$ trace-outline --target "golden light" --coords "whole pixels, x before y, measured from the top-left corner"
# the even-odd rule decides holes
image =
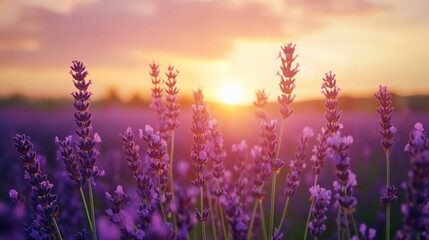
[[[241,86],[237,83],[233,82],[228,82],[223,85],[220,88],[219,94],[220,94],[221,101],[227,104],[237,104],[243,101],[243,90]]]

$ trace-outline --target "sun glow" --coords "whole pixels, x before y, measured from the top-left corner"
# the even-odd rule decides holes
[[[223,102],[227,104],[237,104],[242,102],[243,98],[243,90],[241,86],[237,83],[233,82],[228,82],[221,86],[219,93],[220,93],[220,97],[222,101]]]

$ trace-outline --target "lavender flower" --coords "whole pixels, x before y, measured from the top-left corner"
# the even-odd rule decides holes
[[[262,154],[262,147],[258,146],[254,146],[250,151],[251,155],[254,160],[253,169],[254,174],[253,183],[254,184],[251,191],[253,196],[260,202],[262,203],[266,193],[262,188],[264,184],[265,180],[268,176],[270,172],[270,170],[264,162]]]
[[[380,106],[376,107],[381,119],[379,121],[380,130],[379,130],[382,137],[381,143],[383,147],[386,157],[386,162],[387,166],[386,170],[387,194],[382,195],[380,199],[382,206],[386,208],[386,239],[390,239],[390,206],[397,198],[396,193],[397,189],[394,185],[390,185],[390,149],[393,144],[393,135],[396,131],[396,128],[392,126],[391,120],[393,109],[392,105],[391,96],[387,92],[387,87],[380,86],[378,92],[374,94],[375,98],[380,102]]]
[[[164,93],[163,82],[159,75],[159,65],[153,62],[150,66],[151,70],[150,74],[153,87],[152,89],[152,99],[150,105],[156,112],[158,117],[158,124],[157,129],[160,133],[163,139],[167,141],[169,137],[169,128],[165,114],[166,107],[166,103],[164,97]]]
[[[328,136],[329,132],[326,128],[322,127],[320,132],[317,137],[318,144],[314,146],[313,150],[312,151],[313,155],[311,156],[310,161],[314,163],[313,164],[312,169],[315,176],[319,175],[323,166],[325,162],[327,149],[328,149],[327,142],[326,143]]]
[[[272,120],[270,121],[264,121],[261,125],[264,131],[264,133],[265,139],[267,144],[263,150],[265,155],[267,156],[268,161],[270,164],[272,171],[273,172],[277,174],[279,173],[284,164],[284,161],[276,158],[276,153],[278,145],[278,138],[275,129],[277,121],[276,120]]]
[[[369,230],[365,224],[361,224],[359,228],[359,230],[360,236],[354,236],[353,235],[352,240],[360,240],[358,239],[365,240],[370,240],[375,239],[376,235],[376,230],[372,228],[369,228]]]
[[[422,234],[429,231],[429,212],[427,207],[429,192],[429,138],[421,123],[416,123],[413,130],[411,131],[409,141],[404,150],[410,155],[411,170],[408,173],[408,183],[404,183],[403,186],[406,192],[406,203],[402,207],[402,212],[404,216],[404,222],[403,229],[396,235],[404,237],[400,239],[407,239],[406,236],[411,236],[412,229]]]
[[[247,161],[247,145],[245,140],[241,140],[239,144],[233,144],[232,147],[232,152],[235,153],[237,161],[234,167],[234,171],[235,171],[238,177],[238,178],[235,185],[235,193],[236,195],[239,199],[239,204],[244,205],[246,193],[247,191],[246,187],[248,184],[248,178],[246,177],[248,170],[250,167],[248,162]]]
[[[312,186],[309,190],[314,203],[312,210],[311,208],[312,214],[312,220],[307,227],[310,229],[310,233],[316,238],[320,236],[326,229],[325,223],[327,218],[326,216],[327,208],[330,203],[331,197],[331,191],[324,188],[322,188],[318,185]]]
[[[167,120],[167,124],[170,130],[173,131],[177,129],[180,125],[180,123],[177,119],[177,118],[180,113],[180,105],[176,102],[178,101],[178,97],[177,95],[179,91],[177,87],[176,86],[176,82],[177,84],[176,78],[179,72],[177,71],[178,70],[174,71],[175,70],[173,66],[169,66],[168,68],[168,72],[166,73],[167,79],[165,83],[167,87],[165,90],[166,94],[166,100],[167,102],[166,107],[165,116]]]
[[[84,228],[83,230],[73,235],[73,240],[87,240],[89,239],[89,235],[87,231]]]
[[[148,146],[147,153],[150,159],[150,166],[156,175],[162,175],[166,170],[166,164],[164,160],[164,156],[166,153],[166,144],[165,140],[161,138],[160,132],[154,132],[154,130],[150,125],[146,125],[144,130],[140,129],[140,138],[143,138],[145,142],[147,142]]]
[[[164,206],[168,206],[168,203],[171,199],[171,194],[167,194],[166,190],[168,179],[167,175],[168,173],[168,169],[166,155],[166,142],[161,136],[159,132],[154,132],[152,126],[146,125],[144,130],[140,129],[140,138],[142,138],[148,143],[148,148],[146,153],[149,159],[150,163],[150,167],[153,172],[158,178],[158,190],[157,188],[158,196],[158,202],[162,216],[163,216],[164,222],[166,222],[166,216],[168,212],[168,209],[165,209]]]
[[[306,151],[307,143],[308,139],[314,136],[313,129],[309,127],[305,127],[303,130],[303,134],[300,139],[299,149],[295,156],[296,159],[291,161],[290,165],[291,169],[289,174],[287,176],[286,186],[284,192],[285,196],[288,197],[292,197],[294,194],[299,184],[299,178],[302,173],[306,167],[305,158],[306,158],[306,154],[305,149]]]
[[[333,135],[342,128],[342,125],[339,123],[340,113],[338,105],[338,94],[340,90],[336,83],[335,75],[330,72],[325,74],[325,78],[323,78],[322,91],[325,97],[325,104],[324,104],[326,111],[325,116],[328,121],[327,128],[331,133]]]
[[[109,217],[110,221],[118,225],[119,226],[124,237],[128,238],[132,238],[135,232],[134,229],[134,224],[131,216],[127,214],[124,210],[126,206],[130,205],[131,201],[131,197],[125,193],[122,186],[118,185],[113,195],[107,192],[105,194],[106,199],[109,205],[109,209],[105,211]]]
[[[288,44],[283,46],[281,51],[278,56],[281,60],[282,63],[280,67],[282,71],[276,74],[280,76],[281,80],[279,85],[282,92],[282,96],[278,96],[278,102],[280,105],[280,112],[284,120],[287,118],[293,113],[293,109],[289,105],[294,101],[295,95],[292,96],[292,93],[296,86],[294,77],[298,71],[299,64],[292,66],[297,56],[294,53],[296,45],[292,45],[292,43]]]
[[[350,136],[342,137],[341,132],[337,131],[335,135],[332,136],[327,139],[327,144],[330,146],[329,153],[330,158],[333,159],[334,164],[336,169],[336,176],[338,181],[334,181],[333,185],[336,192],[335,196],[336,200],[336,205],[338,208],[342,218],[346,219],[344,227],[348,228],[348,219],[349,215],[353,213],[355,208],[357,204],[357,199],[353,195],[353,187],[357,186],[356,176],[350,169],[350,159],[349,155],[348,150],[350,146],[353,142],[353,138]],[[337,219],[339,225],[343,226],[341,220],[342,219]]]
[[[75,131],[80,138],[78,145],[78,159],[80,171],[85,180],[91,179],[91,182],[99,176],[104,175],[104,169],[95,166],[96,159],[99,153],[95,146],[96,143],[102,141],[97,133],[93,134],[92,131],[92,125],[91,114],[88,109],[90,105],[89,101],[92,94],[88,89],[89,85],[91,84],[91,80],[84,80],[88,74],[85,67],[82,62],[73,60],[70,73],[72,75],[74,84],[77,89],[77,91],[71,93],[75,100],[73,104],[76,110],[74,116],[78,129]]]
[[[279,240],[283,239],[283,236],[284,234],[280,232],[276,227],[274,230],[274,231],[273,235],[271,239],[274,240]]]
[[[19,194],[17,190],[13,189],[10,189],[8,193],[9,198],[13,201],[12,202],[15,206],[18,205],[24,204],[24,198]]]
[[[260,90],[257,90],[255,94],[256,94],[256,101],[253,102],[253,104],[256,108],[255,115],[256,113],[257,118],[261,119],[261,120],[265,121],[267,118],[266,112],[263,109],[267,102],[268,97],[266,94],[264,89]]]
[[[31,183],[31,188],[35,194],[34,200],[37,205],[37,213],[33,221],[28,230],[28,234],[32,237],[46,239],[51,239],[60,236],[59,230],[55,220],[59,213],[59,207],[57,204],[57,195],[52,193],[53,186],[47,178],[47,175],[41,172],[39,160],[36,158],[36,154],[33,150],[33,146],[29,137],[25,135],[21,135],[17,134],[14,138],[14,145],[20,156],[20,160],[22,161],[25,173],[25,178]],[[18,199],[18,197],[13,190],[11,194],[14,198]]]
[[[397,188],[393,185],[387,188],[387,193],[383,195],[380,199],[382,206],[385,207],[393,203],[397,200]]]
[[[123,136],[122,134],[121,137],[123,141],[123,150],[125,154],[125,158],[127,162],[128,167],[132,172],[134,176],[134,178],[136,178],[140,175],[142,171],[141,166],[141,162],[140,157],[138,152],[139,150],[139,146],[135,144],[134,139],[134,135],[131,128],[127,128]]]
[[[63,140],[59,140],[57,136],[55,140],[55,141],[59,146],[57,154],[57,159],[63,161],[67,172],[69,177],[74,183],[77,188],[81,188],[85,183],[85,181],[82,176],[79,168],[78,161],[78,157],[76,154],[76,149],[73,144],[72,140],[72,136],[68,136]]]
[[[380,119],[379,123],[380,129],[380,133],[382,137],[381,143],[385,151],[386,152],[390,152],[390,149],[393,144],[393,135],[396,131],[396,128],[392,125],[391,121],[393,109],[392,105],[391,95],[387,91],[387,86],[380,86],[378,92],[374,94],[375,98],[379,101],[380,105],[377,107],[377,111],[380,115]]]
[[[216,119],[208,121],[208,131],[209,129],[208,141],[209,155],[210,159],[213,163],[213,169],[212,173],[213,177],[216,181],[215,188],[212,192],[216,197],[220,197],[223,193],[224,189],[221,185],[222,178],[224,174],[225,169],[224,164],[224,160],[226,157],[226,152],[223,148],[223,140],[221,131],[218,127]]]
[[[234,194],[226,195],[227,201],[226,211],[227,215],[227,220],[231,228],[232,234],[233,239],[246,239],[249,223],[250,217],[246,214],[244,209],[241,203],[240,202],[239,197],[233,193]]]
[[[204,171],[206,167],[207,163],[207,158],[208,156],[206,146],[207,142],[207,138],[206,133],[208,126],[208,114],[207,105],[204,103],[202,91],[199,88],[198,91],[194,93],[194,100],[195,102],[192,106],[193,114],[193,118],[192,125],[191,129],[193,133],[193,140],[194,144],[191,148],[191,157],[194,165],[194,169],[196,173],[196,178],[192,182],[192,184],[199,188],[203,187],[205,183],[204,175]]]

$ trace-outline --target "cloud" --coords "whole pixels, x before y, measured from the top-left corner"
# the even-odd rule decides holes
[[[33,8],[45,9],[46,10],[61,14],[67,14],[71,12],[76,8],[80,6],[90,4],[95,2],[98,0],[63,0],[59,1],[53,0],[39,0],[35,1],[31,0],[4,0],[0,2],[0,27],[10,26],[12,24],[16,23],[17,20],[25,13],[26,9]]]
[[[35,2],[22,0],[16,1],[9,0],[2,4],[13,11],[17,17],[7,25],[0,27],[0,67],[16,66],[29,67],[53,67],[63,66],[76,58],[86,59],[101,66],[137,66],[159,56],[173,56],[191,59],[220,59],[226,56],[233,48],[235,42],[243,40],[254,41],[266,40],[282,42],[293,41],[298,37],[327,27],[345,16],[365,17],[375,12],[386,11],[386,2],[375,3],[368,0],[328,0],[324,1],[312,0],[287,0],[283,1],[271,0],[267,1],[257,0],[250,1],[238,0],[207,0],[203,1],[179,0],[129,0],[125,1],[109,0],[96,0],[62,1],[44,0]]]
[[[27,8],[15,25],[0,31],[0,35],[6,35],[11,39],[19,41],[27,41],[35,38],[39,41],[40,51],[29,56],[24,59],[18,57],[20,53],[8,51],[0,52],[2,56],[16,54],[8,64],[21,63],[44,64],[57,62],[53,58],[67,58],[85,56],[102,61],[107,59],[118,64],[131,64],[129,59],[124,59],[129,51],[164,52],[175,55],[182,55],[193,58],[218,58],[224,56],[231,48],[235,39],[279,39],[284,36],[281,18],[272,15],[262,3],[248,3],[236,8],[223,1],[192,2],[182,1],[153,1],[143,4],[139,1],[128,1],[126,5],[124,1],[108,0],[102,1],[76,9],[68,14],[64,14],[41,8]],[[33,30],[27,30],[17,26],[27,26],[33,24]]]

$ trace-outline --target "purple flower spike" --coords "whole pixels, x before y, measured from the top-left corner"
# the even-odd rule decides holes
[[[167,124],[170,130],[173,131],[177,129],[180,125],[180,123],[177,119],[180,113],[180,105],[176,102],[178,101],[178,97],[177,95],[179,91],[177,87],[176,86],[176,82],[177,84],[176,78],[179,72],[176,68],[176,71],[173,66],[169,66],[168,68],[168,72],[166,73],[167,79],[165,83],[167,87],[165,90],[166,94],[166,101],[167,99],[166,110],[165,115],[167,120]]]
[[[21,135],[17,134],[14,138],[14,145],[20,156],[20,160],[22,161],[26,177],[28,177],[31,187],[35,194],[35,201],[37,212],[31,224],[28,229],[31,234],[37,239],[51,239],[56,238],[55,218],[57,218],[59,213],[59,207],[57,204],[57,195],[52,193],[53,185],[47,179],[47,175],[42,173],[40,167],[40,162],[38,158],[36,158],[36,154],[33,150],[33,146],[29,137],[25,135]],[[11,191],[10,194],[17,202],[19,197],[17,191]]]
[[[323,78],[322,91],[325,97],[325,116],[328,122],[327,127],[328,131],[334,134],[343,127],[339,122],[340,114],[338,103],[338,96],[340,89],[336,83],[335,75],[330,72],[325,74],[325,78]]]
[[[428,186],[429,178],[429,139],[426,131],[421,123],[416,123],[413,130],[411,131],[408,144],[406,145],[405,150],[410,156],[410,160],[411,168],[408,173],[408,182],[403,184],[403,187],[406,193],[406,204],[403,204],[402,208],[402,212],[404,215],[404,224],[402,230],[396,234],[398,236],[403,236],[399,239],[410,239],[405,236],[410,236],[409,233],[414,230],[423,233],[429,228],[429,225],[427,220],[429,215],[427,197],[429,185]]]
[[[164,97],[165,94],[164,89],[164,84],[163,80],[159,76],[159,65],[153,62],[150,66],[151,71],[150,74],[151,78],[151,82],[153,86],[151,90],[152,92],[152,97],[150,105],[151,109],[152,108],[156,111],[158,119],[158,124],[157,129],[160,133],[162,137],[167,142],[169,138],[169,128],[167,119],[166,114],[166,107],[167,103]]]
[[[327,218],[326,213],[331,200],[331,191],[324,188],[322,188],[318,185],[317,185],[310,188],[310,193],[314,203],[313,207],[311,210],[312,215],[312,219],[308,226],[311,234],[315,237],[319,237],[326,229],[325,223]]]
[[[350,239],[355,240],[371,240],[375,239],[377,231],[375,229],[371,228],[368,229],[366,225],[367,224],[361,224],[359,228],[359,230],[360,236],[354,236]]]
[[[60,140],[56,137],[56,142],[57,142],[59,146],[57,154],[57,159],[63,161],[66,168],[66,170],[70,179],[74,181],[75,185],[77,188],[81,188],[85,183],[85,179],[83,179],[82,175],[79,168],[78,157],[76,154],[76,148],[73,142],[72,141],[72,136],[68,136],[64,140]]]
[[[193,133],[193,144],[191,148],[191,155],[192,161],[194,165],[194,169],[196,173],[196,178],[192,182],[192,184],[199,188],[203,187],[205,183],[204,172],[207,165],[208,154],[207,143],[207,136],[206,132],[208,131],[208,108],[207,104],[203,101],[203,97],[202,90],[198,89],[194,94],[194,100],[196,102],[192,105],[193,115],[193,119],[191,129]]]
[[[289,174],[287,176],[286,187],[284,193],[286,197],[292,197],[294,194],[299,184],[301,174],[302,174],[306,167],[306,161],[305,163],[307,143],[308,139],[314,136],[313,129],[309,127],[305,127],[303,130],[303,134],[300,139],[299,149],[295,156],[296,159],[292,160],[290,164],[291,169]]]
[[[289,105],[294,101],[295,95],[292,95],[292,93],[295,88],[295,76],[298,71],[299,64],[297,62],[294,67],[294,62],[297,56],[295,54],[294,56],[295,46],[291,43],[284,45],[281,49],[283,50],[279,52],[279,57],[281,60],[281,64],[280,69],[282,70],[276,74],[280,76],[281,80],[279,84],[280,88],[282,92],[282,95],[278,96],[278,102],[280,105],[280,112],[283,118],[284,119],[289,117],[293,113],[293,109]]]
[[[257,117],[262,120],[266,120],[267,118],[266,112],[262,109],[266,105],[268,97],[266,94],[264,89],[261,90],[257,90],[255,94],[256,94],[256,102],[255,100],[253,104],[256,108],[256,112],[255,112]]]
[[[276,154],[278,143],[278,137],[276,131],[275,133],[275,129],[277,122],[276,120],[272,120],[270,121],[264,121],[261,126],[263,130],[263,134],[265,138],[266,144],[263,149],[264,153],[263,153],[267,158],[267,162],[269,162],[271,169],[274,173],[279,174],[280,170],[284,165],[284,161],[279,159],[276,159]]]
[[[385,151],[386,152],[390,152],[390,149],[393,144],[393,135],[396,131],[396,128],[392,125],[391,121],[393,109],[392,105],[392,99],[391,101],[392,96],[388,92],[386,86],[380,86],[378,92],[374,94],[375,98],[379,101],[380,105],[377,107],[377,111],[380,115],[380,119],[379,123],[380,129],[380,133],[382,137],[381,143]]]
[[[72,92],[72,95],[75,100],[73,104],[76,110],[75,115],[74,113],[76,123],[78,128],[76,132],[80,139],[78,143],[78,153],[77,155],[80,171],[84,179],[91,179],[91,182],[99,176],[104,175],[104,169],[95,166],[96,159],[99,153],[95,146],[97,142],[102,141],[97,133],[93,134],[92,131],[93,127],[92,126],[91,114],[88,109],[90,105],[89,101],[92,94],[88,89],[89,85],[91,84],[91,80],[87,80],[85,79],[88,74],[85,67],[82,62],[73,60],[70,73],[74,80],[74,84],[78,91]]]

